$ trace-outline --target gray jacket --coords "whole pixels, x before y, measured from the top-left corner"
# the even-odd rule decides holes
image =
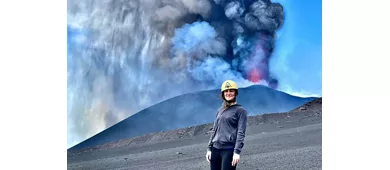
[[[247,112],[241,105],[237,104],[230,107],[225,110],[222,107],[218,109],[212,130],[212,133],[210,137],[207,150],[211,151],[211,148],[214,147],[218,149],[234,149],[234,153],[240,154],[242,149],[244,145],[244,141],[246,129],[247,116]]]

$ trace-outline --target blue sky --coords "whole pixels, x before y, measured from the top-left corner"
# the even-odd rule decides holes
[[[271,69],[279,79],[282,91],[288,91],[302,96],[311,95],[322,96],[322,0],[299,0],[295,1],[287,0],[278,0],[273,2],[278,2],[282,4],[286,13],[284,26],[278,31],[278,35],[274,57],[270,64]]]

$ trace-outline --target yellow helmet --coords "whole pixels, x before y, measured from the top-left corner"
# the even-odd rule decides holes
[[[229,89],[233,89],[238,90],[238,88],[235,82],[231,80],[227,80],[223,82],[221,88],[221,92],[222,92]]]

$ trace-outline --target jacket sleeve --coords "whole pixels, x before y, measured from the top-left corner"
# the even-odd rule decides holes
[[[247,117],[247,112],[246,110],[242,110],[239,115],[237,134],[236,142],[235,144],[234,153],[239,154],[240,154],[242,149],[244,145],[244,140],[246,131]]]
[[[208,143],[208,147],[207,150],[210,151],[211,151],[213,145],[212,140],[215,135],[216,129],[216,120],[217,122],[216,118],[215,118],[212,129],[212,132]],[[216,117],[218,116],[218,112],[217,110]]]

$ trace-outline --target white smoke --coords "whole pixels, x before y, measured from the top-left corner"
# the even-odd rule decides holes
[[[228,3],[225,8],[225,14],[227,18],[232,19],[239,19],[239,17],[243,14],[244,10],[241,5],[238,1],[235,1]]]
[[[300,89],[293,89],[290,85],[286,84],[282,84],[280,88],[279,89],[279,90],[294,96],[303,97],[322,97],[321,92],[315,93]]]
[[[174,29],[181,24],[184,16],[198,14],[204,17],[209,15],[211,5],[208,0],[120,0],[103,0],[99,1],[87,0],[68,0],[68,26],[81,32],[69,43],[68,70],[68,148],[96,134],[144,108],[171,97],[196,90],[201,90],[202,85],[189,88],[192,80],[183,67],[177,67],[173,63],[182,63],[179,58],[171,59],[169,53],[169,49],[171,45],[171,39]],[[204,51],[199,53],[209,53],[211,48],[220,48],[219,54],[223,53],[222,45],[218,42],[210,41],[208,46],[198,45]],[[157,91],[157,87],[165,92]]]
[[[201,81],[209,82],[210,86],[208,87],[218,87],[224,81],[228,79],[233,80],[236,82],[239,87],[245,87],[256,84],[242,77],[242,74],[237,72],[232,69],[229,63],[222,59],[208,56],[203,62],[199,62],[197,66],[193,69],[189,71],[196,80]],[[263,82],[257,83],[260,84],[267,85],[266,82],[262,81]]]
[[[204,88],[213,88],[218,87],[221,83],[227,79],[230,79],[235,81],[242,86],[246,86],[253,85],[254,83],[244,78],[241,73],[234,70],[231,65],[221,58],[226,52],[227,45],[223,38],[219,36],[213,27],[208,22],[195,22],[191,24],[186,24],[182,27],[176,30],[172,39],[172,53],[174,58],[185,57],[187,62],[186,66],[187,70],[196,81],[203,82],[208,85]]]

